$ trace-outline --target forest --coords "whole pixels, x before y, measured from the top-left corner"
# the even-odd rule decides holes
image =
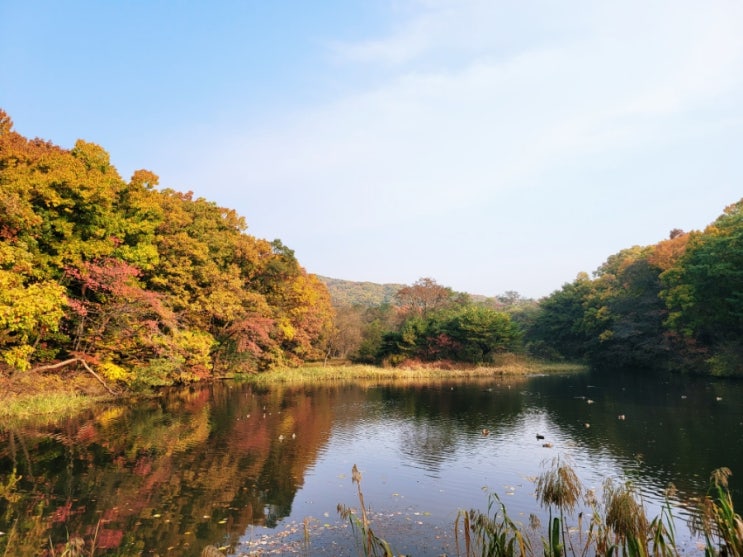
[[[218,376],[227,369],[262,370],[277,364],[296,364],[322,355],[323,346],[332,330],[333,311],[325,284],[301,267],[292,251],[277,240],[271,242],[248,235],[245,220],[233,211],[187,193],[158,188],[158,176],[146,170],[136,171],[127,183],[111,164],[109,154],[98,145],[80,140],[69,151],[37,138],[29,140],[14,131],[10,116],[0,110],[0,358],[7,374],[69,363],[84,364],[111,382],[132,386],[180,383]]]
[[[525,299],[513,291],[491,299],[458,292],[425,277],[410,285],[378,285],[349,291],[342,281],[309,274],[280,240],[267,241],[248,234],[246,221],[234,211],[188,193],[158,187],[158,176],[148,170],[138,170],[125,182],[111,163],[109,154],[99,146],[79,139],[71,150],[40,139],[28,139],[15,132],[10,117],[0,109],[0,374],[59,369],[72,364],[95,370],[108,382],[128,387],[167,385],[213,378],[229,372],[254,372],[331,357],[384,365],[418,362],[493,364],[506,353],[548,360],[581,361],[600,368],[661,369],[726,376],[743,374],[743,200],[728,206],[719,218],[702,231],[675,231],[654,245],[631,247],[611,256],[590,276],[584,273],[540,301]]]
[[[720,376],[743,376],[743,199],[725,208],[722,214],[702,231],[671,230],[668,238],[649,246],[633,246],[610,256],[591,276],[581,271],[574,280],[538,301],[526,299],[514,291],[494,298],[478,299],[436,284],[433,279],[425,278],[396,292],[393,302],[370,307],[356,304],[336,308],[338,328],[335,347],[339,354],[362,362],[397,363],[410,359],[425,361],[450,360],[477,363],[495,362],[501,354],[514,352],[545,360],[583,362],[597,369],[659,370]]]

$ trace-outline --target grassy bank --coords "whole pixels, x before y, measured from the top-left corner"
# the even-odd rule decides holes
[[[18,372],[11,376],[0,374],[0,422],[7,425],[14,423],[42,423],[54,421],[64,416],[73,415],[111,397],[100,385],[81,374],[69,373],[57,374],[30,372]]]
[[[572,373],[586,371],[586,367],[579,364],[545,362],[509,355],[489,366],[469,366],[446,363],[429,363],[413,362],[397,367],[384,367],[369,365],[350,364],[343,362],[309,364],[298,367],[280,367],[263,373],[237,375],[236,378],[262,384],[325,381],[348,381],[361,380],[392,381],[464,379],[525,376],[537,374],[558,373]]]
[[[279,367],[266,372],[229,376],[235,379],[263,385],[316,382],[343,382],[366,381],[398,383],[429,382],[506,377],[512,378],[545,373],[563,373],[585,371],[584,367],[574,364],[542,362],[512,355],[504,355],[501,360],[489,366],[466,366],[458,364],[409,362],[405,365],[393,368],[368,365],[357,365],[340,362],[310,364],[298,367]],[[36,372],[17,372],[12,375],[0,373],[0,422],[40,422],[55,420],[62,416],[75,414],[100,402],[112,398],[110,394],[88,374],[69,370],[62,373]]]

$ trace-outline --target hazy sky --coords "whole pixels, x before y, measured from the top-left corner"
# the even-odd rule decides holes
[[[0,106],[9,113],[18,132],[71,148],[78,137],[104,146],[124,179],[142,167],[159,174],[162,186],[192,192],[244,215],[254,236],[283,240],[309,272],[350,280],[407,283],[427,276],[458,291],[489,295],[515,290],[528,297],[545,296],[625,247],[656,243],[674,228],[701,229],[743,195],[743,3],[738,0],[625,0],[613,2],[561,0],[315,0],[171,1],[143,0],[0,0]]]

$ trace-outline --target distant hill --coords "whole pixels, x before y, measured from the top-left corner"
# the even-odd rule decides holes
[[[406,285],[402,284],[380,284],[369,282],[358,282],[319,276],[317,277],[327,285],[334,307],[357,305],[372,307],[381,305],[385,303],[392,302],[397,291]]]
[[[410,285],[392,283],[382,284],[367,282],[358,282],[332,278],[318,275],[319,279],[325,283],[330,293],[332,303],[335,307],[358,305],[372,307],[394,302],[394,297],[399,289]],[[486,303],[493,300],[486,296],[474,294],[468,294],[474,303]]]

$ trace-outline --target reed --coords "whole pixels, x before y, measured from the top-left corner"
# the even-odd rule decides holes
[[[572,513],[581,496],[583,489],[577,475],[569,465],[561,463],[559,457],[553,461],[553,467],[539,476],[536,482],[536,493],[540,504],[548,509],[549,513],[548,536],[544,543],[545,557],[560,557],[565,554],[568,542],[572,543],[568,533],[568,527],[566,523],[566,513]],[[558,511],[559,516],[553,516],[553,508]]]
[[[541,532],[544,557],[560,557],[565,556],[584,557],[598,555],[613,557],[677,557],[683,554],[676,545],[675,521],[670,500],[675,490],[671,485],[665,494],[665,501],[659,516],[650,521],[639,496],[630,481],[618,485],[609,479],[605,482],[601,501],[591,490],[584,491],[575,473],[569,465],[556,458],[549,469],[535,480],[537,498],[541,505],[549,509],[549,521],[544,532],[538,518],[532,514],[530,518],[530,529]],[[488,513],[472,510],[459,512],[455,521],[455,541],[458,554],[467,557],[531,557],[535,554],[525,530],[509,518],[505,506],[496,494],[489,494]],[[742,557],[740,542],[743,538],[743,520],[734,512],[726,481],[730,471],[724,470],[713,473],[710,496],[705,501],[705,512],[697,525],[707,538],[706,557]],[[568,523],[581,502],[592,511],[586,530],[583,529],[584,512],[578,512],[577,527]]]
[[[360,505],[361,517],[356,514],[353,509],[341,504],[338,505],[337,510],[343,520],[349,520],[354,534],[360,538],[364,557],[394,557],[394,554],[388,542],[375,534],[371,527],[361,487],[361,474],[356,465],[354,464],[352,470],[352,481],[357,487],[357,493]]]
[[[741,557],[743,553],[743,520],[740,515],[735,512],[731,495],[728,486],[728,479],[732,472],[726,466],[713,471],[710,478],[710,485],[707,494],[700,504],[699,512],[692,522],[692,529],[703,536],[705,540],[705,555],[710,557],[717,556]]]
[[[613,535],[613,543],[609,545],[609,549],[615,554],[632,557],[638,557],[648,555],[648,546],[651,539],[650,532],[650,523],[647,518],[643,507],[636,495],[635,491],[629,482],[617,486],[611,481],[607,481],[605,485],[606,514],[605,521],[607,528]]]
[[[455,542],[458,555],[460,551],[459,532],[462,531],[465,557],[483,557],[494,556],[513,557],[529,555],[531,551],[529,540],[523,534],[520,527],[509,517],[504,504],[496,493],[489,493],[488,500],[488,509],[485,513],[475,510],[466,511],[461,509],[457,515],[454,526]]]

